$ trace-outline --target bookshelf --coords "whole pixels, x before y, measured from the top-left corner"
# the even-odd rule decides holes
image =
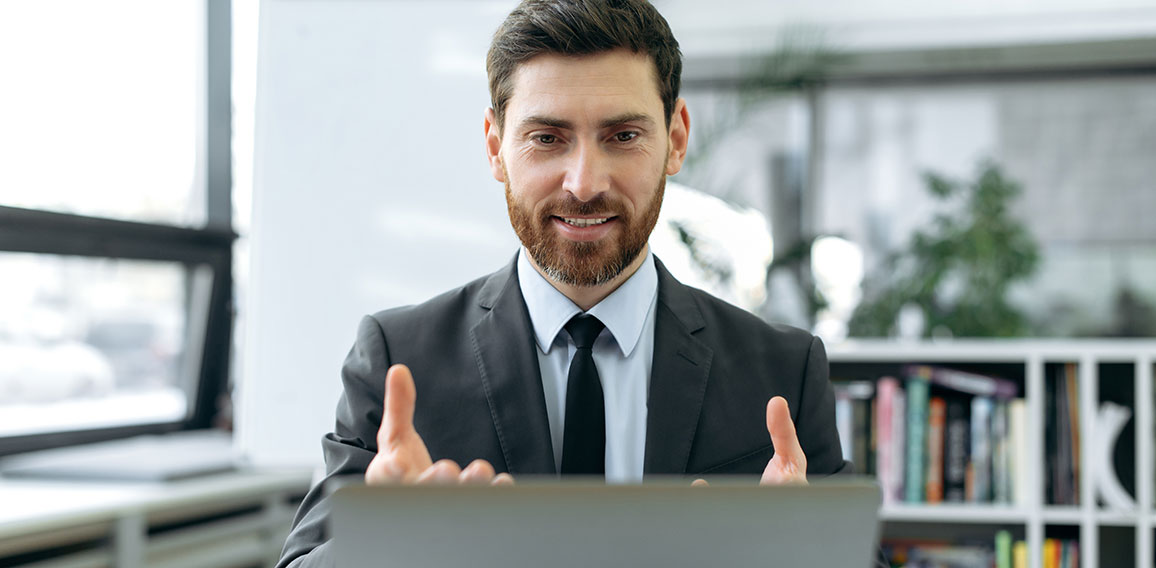
[[[1016,384],[1025,409],[1022,472],[1022,495],[1006,503],[928,503],[887,502],[881,511],[883,541],[914,539],[959,543],[994,543],[997,531],[1008,531],[1014,540],[1026,542],[1030,568],[1044,568],[1045,539],[1060,539],[1078,542],[1079,567],[1154,566],[1156,516],[1153,504],[1154,471],[1153,466],[1153,381],[1156,363],[1156,340],[1016,340],[965,340],[933,342],[848,341],[828,347],[832,379],[836,385],[891,376],[906,384],[905,365],[928,365],[1006,379]],[[1054,505],[1055,494],[1049,495],[1049,448],[1055,446],[1044,421],[1050,416],[1048,406],[1055,398],[1053,386],[1065,386],[1065,373],[1072,373],[1078,425],[1073,424],[1081,448],[1076,465],[1079,472],[1073,496],[1078,504]],[[1114,473],[1136,504],[1123,510],[1108,506],[1097,491],[1097,463],[1112,460]],[[1129,419],[1110,449],[1096,446],[1098,416],[1103,402],[1112,402],[1128,410]]]

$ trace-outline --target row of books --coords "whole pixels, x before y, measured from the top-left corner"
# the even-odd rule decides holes
[[[1024,500],[1029,486],[1025,468],[1019,464],[1028,457],[1026,437],[1026,405],[1013,381],[943,367],[912,365],[903,368],[902,379],[886,375],[875,381],[836,382],[836,418],[846,458],[856,463],[857,470],[878,477],[886,503],[938,503],[942,502],[1011,503]]]
[[[952,544],[940,541],[916,540],[885,540],[882,546],[884,553],[892,567],[919,568],[1028,568],[1028,551],[1026,541],[1014,541],[1010,531],[1002,530],[996,533],[994,543],[982,543]],[[1042,568],[1079,568],[1079,543],[1074,540],[1046,539],[1042,553]]]
[[[1080,427],[1080,406],[1078,402],[1077,369],[1075,364],[1070,363],[1058,368],[1057,376],[1045,382],[1045,497],[1047,503],[1057,505],[1079,505],[1080,468],[1081,458]]]

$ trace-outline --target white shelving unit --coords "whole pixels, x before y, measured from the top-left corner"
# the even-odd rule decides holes
[[[265,471],[230,472],[178,481],[157,483],[50,481],[0,479],[0,566],[39,568],[169,568],[270,566],[277,560],[298,503],[310,485],[312,472],[305,470]]]
[[[839,373],[878,364],[999,365],[1021,365],[1028,420],[1027,444],[1031,455],[1023,462],[1029,468],[1028,475],[1034,489],[1021,506],[976,505],[886,505],[881,511],[885,536],[894,536],[887,529],[912,523],[933,525],[943,532],[974,535],[978,526],[991,525],[992,536],[999,527],[1021,527],[1028,546],[1030,568],[1042,568],[1042,551],[1048,527],[1078,527],[1081,567],[1120,566],[1113,558],[1121,556],[1119,549],[1101,550],[1102,530],[1131,530],[1134,548],[1135,566],[1149,568],[1154,565],[1153,536],[1156,513],[1153,509],[1153,367],[1156,362],[1156,340],[1123,340],[960,340],[945,342],[850,341],[828,347],[833,378],[854,378]],[[1131,370],[1135,448],[1136,510],[1127,511],[1107,510],[1096,502],[1092,451],[1081,451],[1080,506],[1051,506],[1044,503],[1044,388],[1048,366],[1070,363],[1078,364],[1081,441],[1094,441],[1094,423],[1102,382],[1113,379],[1101,375],[1105,365],[1121,364]],[[1119,367],[1110,374],[1120,378]]]

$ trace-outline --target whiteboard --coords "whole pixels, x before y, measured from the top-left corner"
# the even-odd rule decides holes
[[[490,105],[483,60],[492,34],[514,2],[268,0],[261,3],[256,100],[250,278],[240,305],[244,322],[237,385],[236,440],[241,451],[256,465],[320,465],[320,437],[333,429],[341,363],[352,344],[360,316],[390,307],[415,303],[501,267],[511,259],[518,245],[506,215],[502,185],[491,178],[483,147],[483,111]]]

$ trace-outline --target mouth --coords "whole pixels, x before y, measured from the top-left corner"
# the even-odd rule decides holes
[[[613,219],[615,217],[584,218],[578,217],[556,217],[554,217],[569,225],[580,228],[590,227],[603,224]]]
[[[619,223],[619,217],[615,216],[583,217],[565,216],[554,216],[550,218],[562,237],[568,240],[578,242],[590,242],[597,241],[607,236]]]

